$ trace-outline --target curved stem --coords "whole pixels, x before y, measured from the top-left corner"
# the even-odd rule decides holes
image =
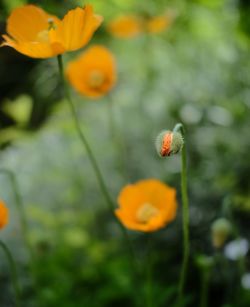
[[[62,56],[60,55],[57,57],[58,61],[59,70],[64,89],[66,98],[69,105],[74,122],[77,132],[86,151],[96,175],[100,188],[105,198],[107,204],[112,213],[115,208],[114,204],[110,196],[106,186],[102,175],[97,162],[90,146],[83,132],[82,132],[80,124],[77,116],[77,112],[73,102],[70,95],[69,89],[66,82],[65,81],[64,77],[63,68]]]
[[[16,307],[20,307],[20,301],[21,293],[20,286],[18,280],[16,266],[13,258],[8,248],[5,244],[4,242],[0,241],[0,245],[9,263],[10,268],[11,272],[11,277],[13,285],[14,291],[15,291]]]
[[[107,206],[111,213],[121,230],[125,241],[128,246],[131,263],[131,269],[134,273],[137,267],[134,253],[131,241],[130,240],[128,234],[126,230],[120,222],[115,216],[114,212],[115,208],[115,205],[110,195],[99,167],[97,161],[89,144],[81,128],[81,127],[74,104],[71,98],[69,89],[64,77],[64,73],[62,57],[60,54],[57,58],[60,75],[64,90],[66,99],[69,105],[74,122],[76,129],[82,144],[87,153],[88,156],[95,173],[101,191],[106,201]]]
[[[152,265],[153,267],[152,258],[152,251],[153,251],[152,247],[152,243],[150,235],[148,233],[147,252],[146,266],[145,270],[147,275],[146,278],[146,306],[149,307],[153,307],[153,293],[152,288],[153,284],[152,279]]]
[[[108,97],[107,109],[108,114],[108,118],[110,134],[111,137],[114,141],[116,144],[116,137],[115,133],[117,129],[116,130],[116,125],[114,115],[114,108],[113,101],[110,95]]]
[[[4,168],[0,168],[0,174],[2,173],[8,176],[10,180],[14,195],[15,199],[15,203],[19,214],[21,225],[21,229],[24,240],[26,245],[29,250],[29,251],[32,256],[32,253],[28,238],[28,227],[25,213],[23,203],[22,198],[19,191],[18,185],[15,174],[11,170]]]
[[[117,151],[117,165],[126,179],[127,180],[129,179],[126,160],[126,151],[127,151],[124,134],[121,128],[121,124],[122,118],[120,118],[119,122],[119,126],[115,119],[115,107],[114,102],[111,95],[109,95],[108,98],[108,102],[107,106],[108,110],[108,117],[109,121],[110,135],[116,147]]]
[[[29,235],[28,225],[26,217],[23,203],[21,195],[19,190],[18,185],[16,178],[15,173],[10,170],[6,168],[0,168],[0,173],[4,174],[9,177],[11,185],[13,190],[15,201],[16,207],[19,214],[21,226],[21,230],[24,241],[25,244],[29,254],[29,262],[31,273],[31,277],[33,284],[35,293],[37,294],[38,292],[38,288],[36,279],[34,277],[34,269],[33,265],[35,260],[34,255],[31,244],[30,243],[28,235]]]
[[[188,265],[188,261],[190,252],[189,239],[189,206],[187,190],[187,165],[186,144],[184,140],[184,143],[181,154],[182,156],[181,182],[182,204],[183,205],[182,212],[183,234],[183,259],[180,278],[178,292],[178,294],[179,302],[182,298],[185,284],[187,276]],[[179,132],[184,136],[185,131],[183,125],[179,122],[175,127],[173,131],[175,132]]]
[[[222,207],[223,212],[231,222],[232,226],[233,224],[232,235],[235,240],[240,239],[240,233],[239,226],[238,226],[233,214],[232,206],[230,198],[226,198],[223,203],[223,209]],[[238,258],[238,264],[239,276],[243,276],[246,271],[246,258],[247,257],[243,256]]]
[[[180,132],[184,138],[185,132],[185,131],[184,127],[182,123],[177,123],[174,128],[173,131],[174,132]]]
[[[208,297],[209,283],[210,271],[206,270],[204,270],[203,269],[201,279],[202,277],[201,284],[201,292],[200,303],[200,307],[207,307],[208,305]]]

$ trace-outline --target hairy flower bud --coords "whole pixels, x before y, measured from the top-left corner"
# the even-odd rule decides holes
[[[212,241],[213,245],[215,248],[219,248],[223,246],[228,237],[232,230],[232,228],[231,224],[227,219],[223,218],[218,218],[220,219],[215,220],[212,225],[211,227],[212,233]]]
[[[156,144],[155,142],[157,152],[161,157],[170,156],[171,154],[175,154],[179,152],[181,150],[184,143],[183,137],[182,137],[181,133],[177,132],[173,132],[168,130],[163,130],[165,131],[160,132],[156,139]]]

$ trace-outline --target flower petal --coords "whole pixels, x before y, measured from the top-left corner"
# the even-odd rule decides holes
[[[158,216],[151,220],[150,221],[149,223],[140,223],[137,221],[128,217],[125,212],[124,210],[117,209],[116,211],[115,209],[115,214],[122,224],[128,228],[128,229],[133,230],[147,232],[152,232],[162,228],[167,224],[167,222],[163,220],[161,216]]]
[[[62,44],[67,51],[73,51],[78,49],[86,45],[91,38],[94,32],[99,26],[103,20],[101,16],[95,15],[93,14],[93,10],[91,5],[86,5],[85,8],[77,8],[68,12],[63,19],[58,25],[56,29],[50,29],[50,37],[53,42],[58,42]]]
[[[109,23],[108,27],[108,31],[114,36],[120,38],[132,38],[138,36],[142,31],[142,21],[137,16],[129,15],[125,15],[127,16],[122,16],[118,17]]]
[[[146,30],[150,33],[160,33],[167,29],[171,24],[172,19],[170,15],[168,17],[167,13],[166,15],[157,16],[153,17],[147,21],[146,26]]]
[[[0,47],[3,46],[9,46],[13,48],[19,52],[27,56],[34,58],[47,58],[52,57],[65,52],[64,48],[58,43],[52,43],[54,44],[39,42],[25,42],[17,43],[9,37],[7,35],[3,35],[4,40],[6,41],[2,43]]]
[[[96,45],[91,47],[78,58],[75,60],[69,63],[66,70],[66,74],[70,82],[75,89],[82,94],[92,98],[97,98],[102,96],[109,91],[113,87],[116,80],[116,68],[114,56],[112,54],[108,49],[100,45]],[[100,74],[103,78],[103,81],[97,86],[93,86],[91,83],[91,74],[95,73],[95,72]]]
[[[140,192],[136,187],[135,185],[131,184],[126,186],[125,186],[120,193],[118,199],[118,203],[120,208],[129,211],[133,211],[132,213],[134,214],[140,206],[141,205],[147,201],[147,200],[142,192],[141,194]]]
[[[170,203],[174,199],[176,194],[176,190],[175,189],[168,186],[160,181],[156,179],[149,179],[145,180],[137,181],[136,186],[144,195],[148,202],[153,204],[154,205],[159,209],[160,209],[165,206],[166,202],[170,201]]]
[[[146,179],[148,180],[144,180],[137,182],[137,186],[141,191],[141,193],[144,193],[145,197],[149,203],[151,203],[161,211],[161,215],[163,216],[165,221],[170,221],[174,219],[176,215],[177,206],[176,195],[176,191],[175,189],[170,187],[158,180],[154,179]]]
[[[48,20],[51,18],[56,20],[57,18],[46,13],[40,8],[33,5],[26,5],[13,10],[7,21],[7,33],[13,38],[17,41],[24,42],[35,41],[38,33],[42,31],[47,30],[49,25]]]
[[[155,179],[140,180],[135,184],[124,187],[120,193],[118,198],[119,208],[114,211],[116,215],[123,225],[130,229],[135,230],[149,232],[157,230],[164,227],[171,221],[173,220],[176,214],[177,207],[176,196],[176,191],[160,181]],[[140,210],[146,205],[155,207],[157,209],[157,214],[154,214],[143,222],[138,217],[138,209]]]

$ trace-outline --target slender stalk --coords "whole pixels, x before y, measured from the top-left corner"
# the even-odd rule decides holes
[[[86,137],[81,129],[81,127],[77,116],[77,112],[73,102],[70,95],[69,89],[66,82],[65,82],[63,70],[63,65],[62,56],[60,55],[56,58],[58,59],[58,63],[60,75],[65,93],[66,98],[69,105],[74,122],[77,132],[86,151],[95,173],[101,190],[103,194],[109,209],[113,211],[115,207],[111,198],[108,191],[102,175],[97,162],[90,146],[88,142]]]
[[[201,292],[200,303],[200,307],[207,307],[208,305],[208,297],[209,283],[210,271],[206,269],[205,271],[203,268],[201,275],[202,273],[201,280]]]
[[[83,146],[87,153],[93,168],[102,193],[106,201],[108,207],[112,215],[114,216],[114,212],[115,206],[111,197],[108,190],[101,172],[96,159],[90,146],[81,128],[80,124],[74,104],[71,98],[69,89],[64,77],[62,56],[60,55],[56,58],[58,59],[58,63],[61,80],[64,88],[66,98],[69,105],[76,129],[81,141]],[[116,217],[115,219],[121,229],[125,239],[129,246],[130,252],[134,259],[133,249],[126,230],[122,225]]]
[[[243,276],[246,272],[246,257],[244,256],[240,256],[238,261],[238,265],[240,276]]]
[[[19,214],[21,225],[21,229],[24,240],[27,247],[30,253],[30,256],[32,256],[32,251],[29,243],[28,236],[28,228],[27,221],[24,209],[24,207],[21,195],[19,190],[18,185],[15,174],[11,170],[4,168],[0,168],[0,173],[7,175],[9,177],[11,185],[13,190],[15,201],[16,206]]]
[[[128,247],[130,259],[132,273],[137,272],[137,267],[136,260],[133,249],[132,244],[129,238],[128,234],[126,230],[120,222],[114,215],[115,205],[110,195],[99,167],[97,161],[89,144],[86,137],[83,132],[78,118],[76,109],[72,100],[71,97],[68,85],[65,80],[64,75],[63,63],[61,54],[57,57],[58,63],[59,71],[65,94],[66,99],[69,105],[74,123],[78,134],[82,144],[87,153],[88,156],[94,171],[101,191],[106,201],[107,206],[111,213],[115,218],[115,220],[119,226],[122,232],[125,241]]]
[[[118,125],[117,121],[115,119],[115,109],[114,102],[111,95],[109,95],[108,98],[108,105],[107,103],[108,111],[109,127],[110,131],[110,135],[116,147],[118,156],[117,157],[117,164],[123,175],[126,180],[130,180],[129,179],[127,168],[126,153],[127,149],[126,147],[124,134],[121,128],[121,123]]]
[[[190,252],[189,239],[189,206],[187,190],[187,165],[186,144],[184,141],[184,143],[181,154],[182,158],[181,179],[181,183],[182,203],[183,207],[182,208],[182,212],[183,234],[183,259],[182,263],[180,279],[179,283],[178,294],[179,301],[181,301],[187,276],[188,265],[188,261]],[[183,125],[180,123],[175,126],[174,131],[177,132],[177,131],[181,132],[184,137],[184,129]]]
[[[241,237],[239,228],[233,214],[232,206],[230,198],[227,198],[223,203],[223,209],[224,213],[230,221],[233,226],[232,230],[232,234],[235,240],[240,239]],[[246,270],[246,258],[245,256],[241,256],[238,260],[238,264],[239,276],[243,276],[245,274]],[[241,285],[238,286],[241,287]]]
[[[28,225],[23,202],[19,189],[15,174],[15,173],[10,170],[6,168],[0,168],[0,173],[4,174],[9,177],[9,178],[12,188],[14,195],[16,207],[19,214],[21,227],[22,236],[24,240],[24,242],[28,251],[30,269],[31,271],[31,278],[36,296],[38,292],[38,287],[37,282],[34,276],[34,265],[33,265],[35,261],[33,250],[28,237],[29,233]]]
[[[20,307],[20,301],[21,293],[20,286],[18,280],[17,272],[15,262],[8,248],[4,242],[0,241],[0,245],[8,261],[10,268],[11,273],[11,277],[15,294],[16,306],[16,307]]]
[[[116,125],[114,117],[114,109],[113,102],[110,95],[108,97],[108,102],[107,106],[108,110],[108,119],[109,123],[110,135],[116,144],[116,135],[115,133],[116,129]]]
[[[146,306],[149,307],[153,307],[153,292],[152,285],[153,287],[152,278],[152,264],[153,266],[152,259],[152,249],[151,245],[152,245],[151,239],[149,233],[148,235],[147,250],[147,254],[145,266],[146,266],[145,270],[147,275],[146,278]]]

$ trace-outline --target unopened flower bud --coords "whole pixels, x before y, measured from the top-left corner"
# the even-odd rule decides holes
[[[214,258],[210,256],[204,255],[198,255],[196,259],[196,263],[201,269],[205,270],[209,270],[214,264]]]
[[[220,219],[215,220],[212,225],[211,227],[212,233],[212,243],[215,248],[219,248],[222,247],[230,234],[232,230],[232,228],[231,224],[227,219],[223,218],[218,218]]]
[[[170,156],[171,154],[175,154],[179,152],[181,150],[184,143],[183,137],[182,137],[181,133],[177,132],[173,132],[168,130],[163,130],[165,131],[160,132],[156,139],[156,144],[155,142],[157,152],[161,157]]]

